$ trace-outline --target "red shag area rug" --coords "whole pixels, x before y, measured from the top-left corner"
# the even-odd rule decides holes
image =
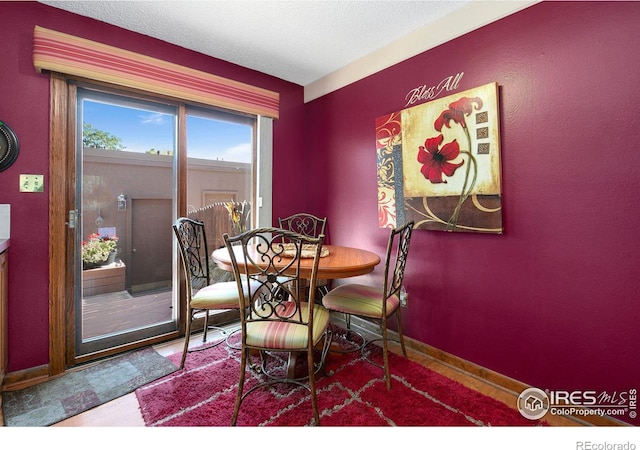
[[[383,370],[367,362],[359,353],[347,354],[329,353],[325,373],[317,375],[316,384],[321,426],[533,426],[541,423],[524,418],[516,409],[475,391],[405,358],[391,354],[392,389],[387,391]],[[240,352],[229,348],[223,344],[208,350],[191,353],[187,356],[185,368],[136,390],[136,394],[146,426],[230,426],[238,382]],[[305,426],[314,424],[309,390],[292,384],[278,384],[254,392],[245,399],[239,412],[238,425],[251,426]],[[270,355],[269,370],[284,370],[286,364],[285,355]],[[264,378],[257,371],[247,370],[245,390]],[[174,363],[179,364],[180,353],[168,356]],[[303,367],[298,367],[301,374],[307,370]]]

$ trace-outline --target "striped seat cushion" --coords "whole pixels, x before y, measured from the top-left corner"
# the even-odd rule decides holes
[[[303,324],[278,321],[247,322],[246,333],[246,342],[248,346],[260,348],[280,350],[290,350],[303,349],[307,348],[308,340],[308,335],[307,326]],[[322,306],[316,304],[314,307],[314,314],[313,341],[314,345],[319,342],[329,324],[330,318],[329,312]],[[308,303],[301,304],[303,318],[308,317]]]
[[[199,290],[192,298],[191,303],[191,307],[197,309],[239,309],[238,289],[236,281],[222,282],[209,285]]]
[[[383,289],[381,288],[357,284],[342,285],[332,290],[322,298],[322,303],[328,310],[378,319],[382,319],[382,307]],[[399,299],[396,295],[392,295],[387,300],[387,315],[391,314],[398,308],[400,303]]]

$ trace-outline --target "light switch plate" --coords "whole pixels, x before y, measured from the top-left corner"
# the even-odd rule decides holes
[[[43,175],[27,174],[20,174],[20,192],[44,192],[44,185],[43,181],[44,177]]]
[[[10,239],[10,204],[0,204],[0,240],[5,239]]]

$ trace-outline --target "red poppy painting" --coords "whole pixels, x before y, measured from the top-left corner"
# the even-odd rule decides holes
[[[380,227],[396,227],[413,219],[415,228],[458,232],[502,233],[498,88],[495,82],[451,95],[380,117],[376,119],[376,133],[378,176],[378,217]]]

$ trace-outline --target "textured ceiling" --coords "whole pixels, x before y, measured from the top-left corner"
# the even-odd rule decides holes
[[[305,86],[373,52],[402,37],[463,7],[468,1],[350,1],[328,0],[282,1],[268,0],[136,1],[78,0],[74,1],[41,1],[46,4],[121,27],[296,83]]]

